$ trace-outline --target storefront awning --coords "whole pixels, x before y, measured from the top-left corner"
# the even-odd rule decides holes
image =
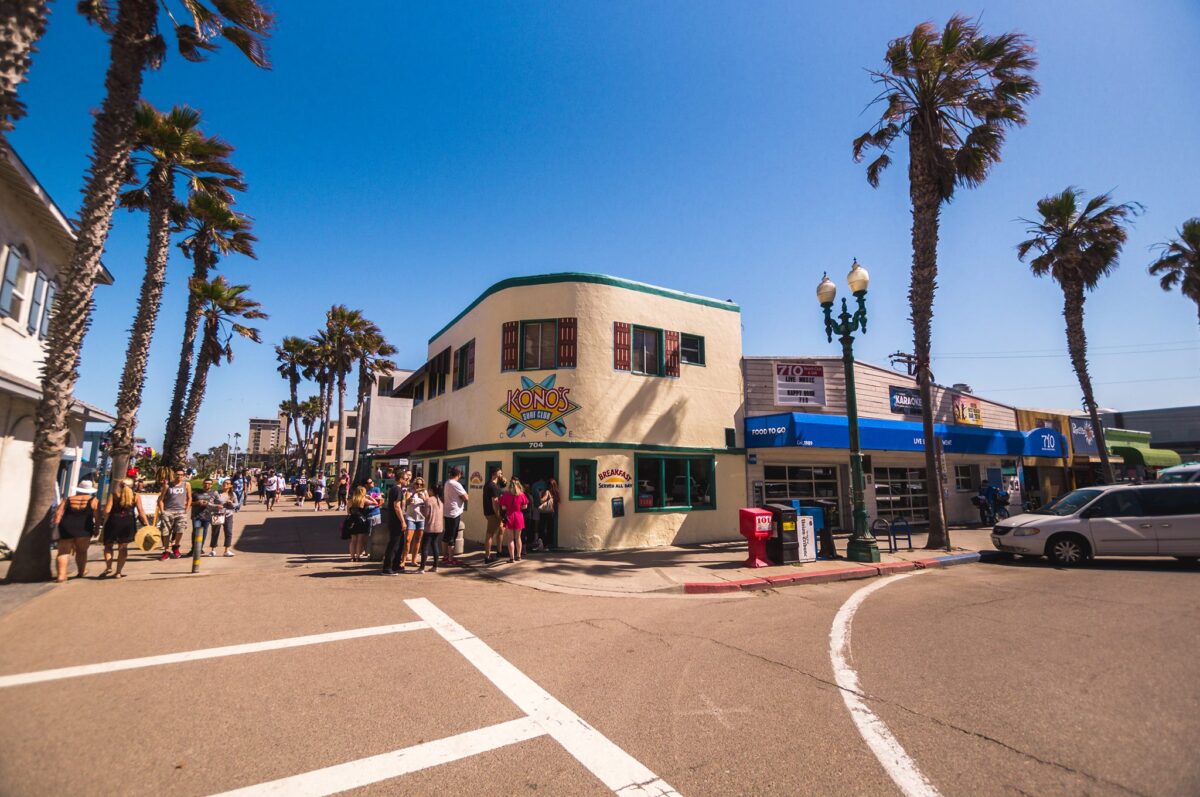
[[[767,448],[788,447],[845,449],[849,447],[848,417],[808,413],[783,413],[773,415],[749,417],[743,421],[747,448]],[[935,424],[935,432],[942,441],[943,449],[947,454],[976,454],[1000,456],[1062,457],[1063,443],[1060,435],[1052,430],[1044,430],[1054,436],[1052,441],[1039,437],[1032,440],[1020,431],[967,426]],[[861,445],[864,450],[924,452],[924,437],[921,423],[862,418],[859,423]]]
[[[1150,466],[1151,467],[1168,467],[1181,464],[1182,460],[1179,454],[1173,450],[1163,449],[1154,449],[1147,446],[1132,444],[1110,446],[1111,452],[1122,457],[1125,464]]]
[[[442,451],[447,448],[448,432],[448,422],[440,422],[440,423],[418,429],[411,432],[382,456],[386,457],[405,456],[414,452],[429,452]]]

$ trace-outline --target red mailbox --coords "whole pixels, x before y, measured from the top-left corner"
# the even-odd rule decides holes
[[[766,558],[766,540],[771,534],[773,526],[773,517],[771,512],[761,508],[741,508],[739,512],[739,530],[742,535],[747,538],[749,554],[744,566],[751,568],[770,566],[770,562]]]

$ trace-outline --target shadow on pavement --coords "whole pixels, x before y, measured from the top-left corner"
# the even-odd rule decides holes
[[[285,509],[260,516],[262,521],[244,527],[237,541],[236,550],[248,553],[277,554],[294,554],[304,556],[319,556],[346,555],[347,543],[340,538],[340,524],[344,515],[332,512],[327,515],[292,513]]]
[[[1168,558],[1102,558],[1094,559],[1078,568],[1070,568],[1058,566],[1043,558],[1026,557],[1022,558],[998,552],[986,552],[980,563],[1015,568],[1037,568],[1061,570],[1082,569],[1095,571],[1130,572],[1200,572],[1200,564]]]

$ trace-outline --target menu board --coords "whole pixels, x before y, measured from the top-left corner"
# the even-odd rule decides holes
[[[825,392],[824,371],[823,366],[808,363],[774,362],[775,380],[775,405],[780,406],[825,406],[826,401]]]

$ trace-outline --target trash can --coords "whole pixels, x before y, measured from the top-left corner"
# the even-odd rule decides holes
[[[771,535],[767,540],[767,556],[776,565],[794,563],[800,561],[797,531],[797,511],[791,505],[784,503],[770,503],[763,508],[772,513],[773,522]]]

